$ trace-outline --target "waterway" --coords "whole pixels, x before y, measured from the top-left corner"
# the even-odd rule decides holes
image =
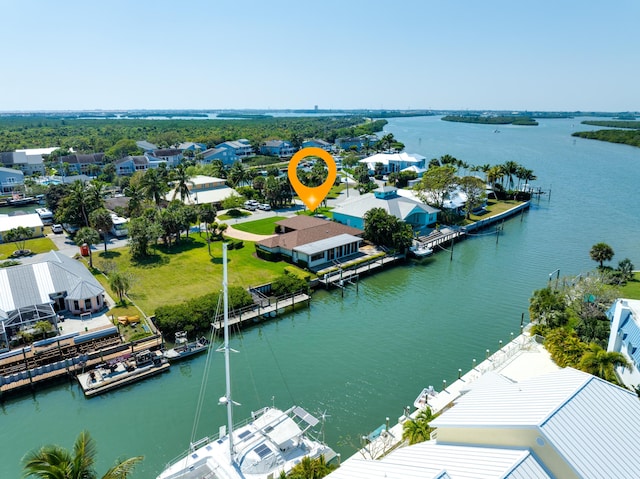
[[[425,386],[432,384],[438,389],[457,378],[458,369],[469,370],[474,358],[480,359],[519,332],[521,314],[526,312],[531,291],[546,286],[550,274],[560,268],[561,278],[593,269],[595,264],[588,256],[593,243],[605,241],[615,249],[614,263],[628,256],[636,266],[640,266],[640,211],[637,207],[640,149],[570,137],[572,131],[590,129],[577,119],[541,120],[538,127],[499,126],[500,134],[492,126],[442,122],[436,117],[391,119],[385,130],[406,144],[407,150],[431,158],[450,154],[471,164],[498,164],[511,159],[533,170],[540,180],[534,183],[551,192],[533,203],[531,210],[506,222],[498,239],[492,230],[454,245],[453,257],[443,251],[428,259],[393,268],[360,281],[359,288],[349,287],[342,298],[339,291],[315,293],[310,307],[246,331],[232,339],[232,347],[240,352],[233,355],[234,399],[243,404],[235,410],[238,420],[266,403],[282,407],[295,403],[314,413],[326,412],[325,439],[346,458],[360,446],[360,437],[380,426],[388,415],[393,422]],[[168,373],[87,401],[75,383],[64,384],[0,404],[0,478],[19,478],[22,454],[43,444],[56,443],[70,448],[79,431],[87,428],[98,442],[98,471],[103,473],[116,458],[145,455],[133,478],[154,478],[166,462],[184,450],[189,443],[205,357],[174,365]],[[224,409],[216,403],[224,391],[222,357],[215,357],[209,377],[205,413],[197,429],[196,438],[215,432],[225,421]]]

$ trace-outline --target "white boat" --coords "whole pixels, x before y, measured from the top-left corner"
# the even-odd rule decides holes
[[[53,220],[54,218],[53,214],[49,209],[45,208],[36,208],[35,210],[44,225],[49,225],[53,224]]]
[[[226,392],[219,402],[227,408],[227,425],[221,427],[219,436],[211,438],[207,437],[191,444],[189,450],[181,457],[167,466],[165,470],[158,475],[156,479],[274,479],[280,477],[281,473],[287,473],[305,457],[315,459],[323,455],[327,463],[335,457],[335,452],[323,443],[310,435],[311,429],[319,423],[317,419],[300,407],[295,406],[285,411],[270,407],[266,407],[256,412],[243,424],[233,427],[233,405],[239,405],[232,400],[229,357],[230,353],[228,327],[227,256],[226,245],[223,245],[223,290],[224,312],[224,345],[220,350],[224,352],[225,360]]]
[[[160,373],[168,369],[171,366],[159,351],[153,351],[145,350],[135,354],[133,357],[126,355],[106,363],[96,368],[77,375],[78,381],[86,397],[91,397],[97,395]]]
[[[164,357],[170,360],[178,360],[203,352],[207,350],[210,342],[204,337],[199,338],[194,341],[188,342],[186,331],[179,331],[175,333],[175,347],[167,350],[164,353]]]
[[[414,242],[414,243],[409,249],[410,253],[416,257],[420,258],[429,256],[433,254],[433,249],[430,248],[418,242]]]
[[[429,386],[428,388],[424,388],[418,396],[414,402],[414,407],[417,409],[423,409],[429,406],[429,400],[434,398],[437,396],[437,392],[434,390],[433,386]]]

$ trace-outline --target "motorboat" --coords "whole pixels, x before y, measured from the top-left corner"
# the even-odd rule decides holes
[[[323,456],[328,463],[336,456],[335,452],[321,441],[312,436],[312,429],[321,422],[301,407],[294,406],[284,411],[274,407],[265,407],[255,412],[242,424],[233,425],[233,407],[239,405],[233,401],[231,391],[230,358],[228,313],[227,249],[223,243],[223,271],[224,345],[217,351],[224,352],[225,361],[226,393],[218,402],[227,409],[227,424],[220,427],[219,435],[204,438],[190,444],[189,450],[172,462],[158,475],[156,479],[275,479],[288,472],[305,457],[315,459]]]
[[[106,362],[95,368],[77,375],[77,379],[86,397],[91,397],[141,380],[165,371],[171,366],[160,351],[143,350],[133,355],[127,354]]]
[[[209,340],[204,337],[200,337],[194,341],[188,341],[187,335],[187,331],[179,331],[175,333],[175,346],[172,348],[164,351],[164,357],[171,361],[179,360],[203,352],[207,350],[209,346]]]

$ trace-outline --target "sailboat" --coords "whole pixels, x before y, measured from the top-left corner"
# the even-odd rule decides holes
[[[287,473],[306,456],[313,459],[323,456],[327,463],[337,456],[335,452],[325,444],[311,435],[311,429],[319,424],[319,420],[299,406],[294,406],[285,411],[272,407],[265,407],[251,414],[250,418],[242,424],[233,426],[233,407],[239,404],[232,400],[231,388],[230,357],[228,315],[227,244],[223,244],[223,276],[224,344],[220,351],[224,352],[225,364],[226,394],[218,402],[227,408],[227,425],[221,427],[218,437],[211,438],[207,437],[191,444],[188,452],[167,466],[157,479],[277,479],[281,473]]]

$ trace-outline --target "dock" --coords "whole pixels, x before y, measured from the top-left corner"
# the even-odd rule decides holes
[[[305,293],[298,292],[273,299],[264,296],[255,303],[242,309],[229,311],[229,318],[228,322],[229,326],[237,326],[241,327],[249,323],[255,323],[267,318],[273,318],[284,312],[288,308],[294,308],[300,305],[309,305],[311,296]],[[224,320],[223,314],[218,314],[213,321],[213,326],[217,329],[222,328]]]
[[[406,258],[405,254],[395,254],[375,258],[348,269],[338,266],[338,270],[333,272],[328,273],[319,279],[319,283],[324,285],[328,289],[331,287],[341,287],[346,283],[354,283],[358,280],[360,275],[372,273],[382,268],[393,264]]]

